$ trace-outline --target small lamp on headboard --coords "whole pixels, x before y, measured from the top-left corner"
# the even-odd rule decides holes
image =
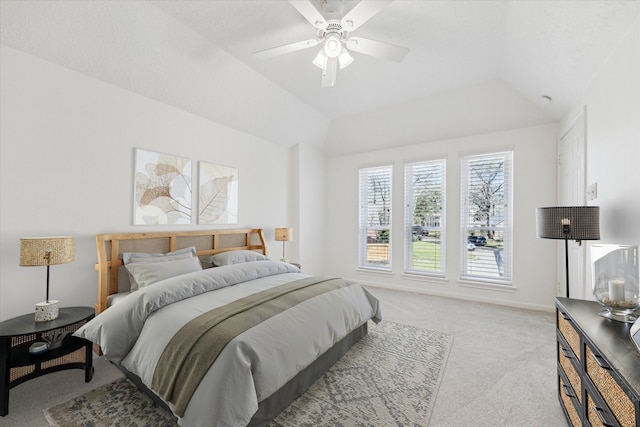
[[[41,322],[52,320],[57,318],[59,313],[58,300],[49,300],[49,269],[50,265],[56,265],[70,262],[74,260],[75,243],[73,237],[65,236],[61,237],[44,237],[20,238],[20,266],[47,266],[46,293],[46,300],[36,304],[35,315],[35,322]]]
[[[278,241],[282,241],[283,243],[283,253],[281,261],[282,261],[286,262],[285,251],[285,242],[287,241],[291,241],[292,239],[292,228],[276,228],[275,231],[275,240]]]

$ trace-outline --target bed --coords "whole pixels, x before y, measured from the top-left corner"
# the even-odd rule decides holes
[[[98,300],[95,306],[97,316],[74,334],[91,340],[110,362],[115,364],[140,388],[172,411],[182,426],[220,426],[265,425],[309,387],[360,339],[366,334],[368,321],[380,322],[381,314],[378,300],[359,284],[338,278],[314,277],[305,274],[295,265],[269,259],[262,229],[219,230],[110,234],[96,235],[98,282]]]

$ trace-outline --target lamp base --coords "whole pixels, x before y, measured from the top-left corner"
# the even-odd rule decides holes
[[[58,300],[50,300],[43,302],[37,303],[35,307],[35,322],[45,322],[56,319],[59,315],[59,311]]]

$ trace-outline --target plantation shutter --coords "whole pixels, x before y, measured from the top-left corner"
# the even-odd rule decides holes
[[[359,254],[358,261],[359,267],[384,269],[391,270],[391,217],[392,195],[392,165],[360,169],[359,174]]]
[[[445,228],[445,173],[446,163],[444,159],[405,164],[404,189],[405,210],[404,214],[404,240],[405,246],[404,271],[410,273],[430,273],[444,276],[445,257],[446,249],[444,232]]]
[[[500,283],[511,283],[512,275],[512,242],[513,176],[512,151],[469,156],[461,158],[461,212],[462,262],[461,275],[463,279],[482,280]]]

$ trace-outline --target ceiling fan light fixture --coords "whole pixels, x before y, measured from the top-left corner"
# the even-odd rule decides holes
[[[330,58],[335,58],[339,56],[342,51],[342,44],[340,38],[337,34],[329,34],[325,39],[325,41],[323,49],[326,56]]]
[[[325,54],[323,49],[321,49],[318,54],[312,62],[315,65],[319,68],[323,70],[325,70],[327,66],[327,57]]]
[[[349,53],[347,49],[343,49],[338,58],[340,69],[344,69],[352,63],[353,63],[354,59]]]
[[[315,46],[321,45],[321,49],[317,54],[312,63],[322,70],[321,88],[335,87],[338,68],[343,69],[350,65],[354,60],[349,52],[355,52],[375,57],[379,57],[394,62],[401,62],[410,50],[408,48],[361,37],[349,37],[352,31],[357,29],[387,6],[392,0],[316,0],[288,0],[291,5],[316,29],[316,38],[295,42],[255,52],[256,57],[265,59],[294,52]],[[345,3],[351,9],[344,15]],[[320,11],[316,5],[321,2]]]

